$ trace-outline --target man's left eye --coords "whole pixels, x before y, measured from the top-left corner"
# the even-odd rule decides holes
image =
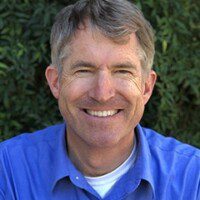
[[[117,70],[116,73],[125,74],[131,74],[131,72],[127,70]]]

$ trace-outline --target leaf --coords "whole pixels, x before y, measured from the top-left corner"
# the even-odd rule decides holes
[[[4,63],[0,62],[0,70],[7,69],[9,67]]]
[[[167,48],[168,45],[166,40],[163,40],[162,45],[162,49],[164,54],[166,52]]]

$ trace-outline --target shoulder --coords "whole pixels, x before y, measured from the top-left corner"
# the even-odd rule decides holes
[[[175,183],[178,179],[180,181],[179,184],[181,184],[181,179],[183,183],[187,179],[187,184],[192,182],[199,186],[200,182],[200,151],[199,149],[187,144],[185,144],[173,138],[164,136],[151,129],[142,128],[142,132],[144,133],[148,146],[150,154],[151,166],[154,170],[154,174],[160,181],[163,177],[163,181],[170,180],[174,180]]]
[[[185,199],[196,199],[200,192],[200,151],[199,149],[187,144],[185,144],[173,138],[164,136],[151,129],[142,128],[140,129],[148,147],[149,151],[148,157],[150,164],[150,169],[153,179],[153,183],[155,190],[157,196],[161,199],[166,198],[162,195],[167,195],[168,199],[173,199],[181,196]],[[191,190],[193,192],[187,192]]]
[[[20,191],[21,185],[24,188],[28,187],[32,184],[28,182],[30,181],[33,174],[34,174],[34,179],[36,182],[40,182],[44,179],[45,180],[49,180],[45,178],[48,177],[52,168],[48,166],[52,166],[54,162],[57,158],[57,153],[55,159],[54,156],[57,149],[61,146],[59,142],[62,142],[65,135],[65,124],[61,124],[59,125],[51,126],[33,133],[24,133],[0,143],[0,200],[2,195],[6,195],[11,196],[13,191]],[[23,185],[25,179],[27,184],[28,185]]]

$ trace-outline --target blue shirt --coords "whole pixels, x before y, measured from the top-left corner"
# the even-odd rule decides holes
[[[24,134],[3,142],[0,145],[0,200],[93,200],[101,199],[94,189],[87,183],[84,177],[71,162],[67,155],[65,135],[65,124],[53,126],[36,132],[32,134]],[[165,137],[152,130],[143,128],[139,124],[136,128],[136,135],[138,142],[138,152],[135,164],[114,186],[107,196],[103,199],[108,200],[148,200],[152,199],[159,200],[200,200],[200,151],[188,145],[181,143],[174,139]]]

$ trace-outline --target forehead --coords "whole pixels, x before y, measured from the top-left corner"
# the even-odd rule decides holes
[[[124,62],[122,61],[134,62],[134,65],[139,66],[140,66],[139,49],[139,47],[137,39],[135,33],[130,34],[122,43],[120,39],[120,42],[117,42],[105,36],[98,30],[94,28],[87,27],[82,29],[77,30],[75,34],[70,43],[70,55],[69,55],[67,60],[70,60],[70,62],[73,62],[77,60],[82,60],[90,62],[90,61],[94,62],[98,65],[100,65],[107,64],[105,65],[113,64],[113,62]]]

